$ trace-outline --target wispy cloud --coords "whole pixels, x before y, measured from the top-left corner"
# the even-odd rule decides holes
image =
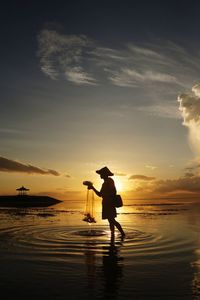
[[[147,106],[140,106],[136,109],[139,111],[142,111],[149,115],[165,118],[180,119],[181,119],[181,114],[179,109],[176,103],[174,101],[174,104],[166,104],[168,103],[156,104]]]
[[[97,45],[97,47],[90,51],[89,54],[94,57],[94,60],[96,57],[96,62],[98,62],[98,57],[100,60],[100,61],[110,59],[108,60],[118,61],[127,60],[127,56],[122,52],[119,50],[110,48],[102,47],[98,47]],[[103,63],[102,65],[104,65]]]
[[[165,57],[161,54],[157,52],[154,50],[142,47],[137,46],[132,44],[129,44],[128,47],[132,53],[133,52],[136,56],[137,55],[140,57],[151,58],[164,60]]]
[[[150,165],[145,165],[146,168],[153,170],[157,168],[156,166]]]
[[[3,157],[0,157],[0,172],[14,172],[32,174],[49,175],[60,176],[60,172],[59,174],[57,171],[50,169],[45,169],[28,164],[27,164],[14,160]]]
[[[141,111],[160,117],[176,118],[180,118],[180,113],[177,108],[176,97],[181,88],[184,92],[199,78],[200,68],[200,56],[198,52],[194,54],[182,47],[176,44],[166,40],[150,42],[139,44],[131,42],[122,44],[117,47],[108,47],[84,35],[69,35],[59,32],[58,27],[54,29],[46,27],[38,35],[38,55],[42,72],[54,80],[63,79],[78,86],[95,86],[107,83],[117,87],[135,89],[136,93],[140,93],[140,98],[142,101],[137,100],[137,108]],[[193,88],[193,93],[198,93],[198,88]]]
[[[112,84],[123,87],[133,87],[153,82],[163,84],[183,85],[192,77],[198,74],[200,70],[200,58],[197,54],[195,57],[191,55],[183,48],[177,45],[167,41],[158,42],[144,45],[139,45],[131,43],[125,44],[118,48],[110,48],[99,45],[99,41],[95,41],[84,35],[67,35],[52,29],[47,28],[40,31],[38,38],[38,44],[39,46],[38,55],[40,59],[41,70],[52,79],[57,79],[62,75],[66,76],[68,80],[77,84],[85,84],[94,85],[97,80],[98,74],[104,72],[104,75]]]
[[[151,177],[143,175],[131,175],[129,178],[129,180],[135,180],[150,181],[155,180],[155,177]]]
[[[118,172],[113,173],[116,175],[114,176],[127,176],[127,174]]]
[[[200,61],[200,57],[198,54],[194,56],[189,54],[185,49],[177,45],[167,41],[159,41],[161,42],[150,43],[145,46],[140,46],[133,44],[123,45],[123,47],[120,51],[120,57],[125,58],[117,61],[116,59],[108,58],[105,56],[100,59],[107,61],[107,66],[106,70],[108,73],[108,77],[113,84],[126,87],[145,86],[144,84],[151,84],[155,82],[157,84],[169,84],[177,87],[178,88],[188,86],[198,76],[200,69],[199,65]]]
[[[95,79],[90,75],[84,71],[81,67],[76,67],[66,70],[65,75],[68,80],[78,85],[95,85],[97,84]]]
[[[113,72],[112,71],[110,72],[114,74],[113,75],[109,77],[109,78],[114,85],[123,86],[134,87],[138,86],[139,83],[155,82],[168,83],[178,83],[178,81],[175,76],[173,76],[169,74],[161,73],[153,71],[148,70],[143,72],[139,72],[133,69],[127,68],[122,68],[121,70]]]
[[[65,77],[70,81],[76,84],[82,84],[88,85],[95,84],[95,79],[85,71],[82,65],[84,59],[87,52],[86,50],[90,48],[93,42],[84,35],[66,35],[58,33],[56,30],[52,30],[44,29],[39,33],[38,38],[38,42],[39,46],[38,55],[40,59],[40,63],[41,69],[47,76],[54,80],[59,78],[60,76]]]

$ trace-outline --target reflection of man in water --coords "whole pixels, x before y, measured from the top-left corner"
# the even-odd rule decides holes
[[[122,276],[122,270],[123,266],[122,263],[123,259],[119,257],[119,247],[122,245],[116,246],[115,244],[114,237],[111,237],[110,244],[102,247],[102,263],[100,267],[99,266],[100,260],[98,263],[98,257],[95,256],[98,252],[98,247],[96,242],[91,240],[86,242],[85,256],[86,260],[85,261],[86,265],[87,279],[87,290],[86,288],[87,299],[93,299],[98,298],[106,299],[110,298],[114,299],[117,297],[121,282]]]
[[[113,299],[117,297],[123,275],[122,270],[123,272],[123,266],[122,261],[123,263],[123,258],[119,256],[119,246],[115,245],[114,237],[111,237],[110,245],[108,246],[104,246],[103,249],[102,263],[103,263],[102,267],[102,271],[104,288],[104,298],[106,299],[110,297]]]
[[[96,246],[95,242],[91,241],[87,241],[86,243],[85,252],[85,258],[87,277],[87,286],[86,291],[88,300],[89,299],[93,299],[95,298],[96,284],[97,269],[96,262],[96,258],[95,254],[96,250]],[[95,248],[95,252],[94,250]]]

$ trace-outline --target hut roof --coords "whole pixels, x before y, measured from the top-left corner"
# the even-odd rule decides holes
[[[29,191],[29,189],[28,189],[23,186],[22,187],[15,189],[18,191]]]

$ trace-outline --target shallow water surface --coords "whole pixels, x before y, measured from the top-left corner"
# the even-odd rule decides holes
[[[83,203],[72,202],[65,207],[59,205],[51,208],[39,209],[0,209],[0,248],[1,254],[0,287],[7,300],[16,297],[32,299],[65,299],[71,295],[76,299],[94,298],[99,299],[186,299],[200,299],[200,205],[187,203],[140,203],[134,204],[130,203],[122,208],[118,209],[118,219],[123,226],[127,236],[122,240],[116,231],[115,239],[111,239],[107,222],[101,220],[99,211],[96,216],[97,224],[89,225],[82,221],[83,215],[82,211]]]

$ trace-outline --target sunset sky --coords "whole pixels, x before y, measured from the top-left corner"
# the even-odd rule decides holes
[[[31,194],[46,194],[62,199],[82,199],[85,194],[85,188],[82,184],[83,180],[92,180],[98,189],[101,185],[101,181],[95,170],[107,165],[115,174],[114,178],[119,191],[128,199],[140,197],[197,196],[200,192],[200,34],[199,1],[49,1],[31,1],[20,0],[4,2],[1,6],[1,59],[0,160],[0,194],[15,194],[15,189],[23,185],[29,188]]]

